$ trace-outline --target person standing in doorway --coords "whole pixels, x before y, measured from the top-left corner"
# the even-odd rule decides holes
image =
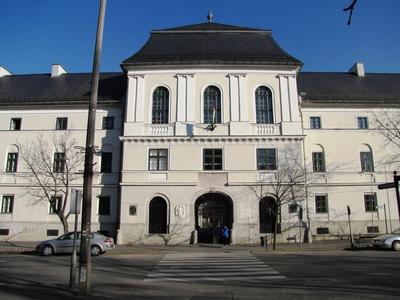
[[[222,230],[222,234],[224,247],[230,244],[230,229],[225,225]]]

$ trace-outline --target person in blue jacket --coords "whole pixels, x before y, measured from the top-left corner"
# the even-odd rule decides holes
[[[230,229],[225,225],[222,230],[222,235],[224,247],[225,246],[230,244]]]

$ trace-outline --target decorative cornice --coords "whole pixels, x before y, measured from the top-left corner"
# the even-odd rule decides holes
[[[225,144],[229,145],[234,144],[262,144],[274,142],[286,142],[297,143],[302,141],[304,137],[302,136],[290,136],[284,137],[280,136],[258,137],[191,137],[136,137],[123,136],[119,139],[125,143],[144,144],[142,145],[151,144],[161,144],[178,145],[182,144],[191,145],[210,145]]]

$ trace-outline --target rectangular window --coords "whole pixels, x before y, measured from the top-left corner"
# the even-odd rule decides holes
[[[9,235],[9,229],[0,229],[0,235]]]
[[[60,211],[61,211],[62,207],[62,196],[55,196],[57,197],[52,196],[51,199],[49,207],[49,214],[55,214]]]
[[[257,170],[275,170],[277,169],[276,162],[276,150],[274,149],[257,149]]]
[[[222,149],[203,149],[203,170],[222,170]]]
[[[359,129],[368,129],[368,118],[366,117],[357,117],[357,124]]]
[[[102,152],[101,157],[101,173],[111,173],[112,171],[112,152]]]
[[[13,130],[18,131],[16,130],[21,130],[21,125],[22,119],[20,118],[11,118],[10,125],[10,130]]]
[[[315,195],[315,203],[316,213],[328,213],[328,204],[327,195]]]
[[[58,117],[56,120],[56,130],[67,130],[68,124],[68,118],[64,117]]]
[[[168,170],[168,150],[166,149],[150,149],[149,152],[149,170],[154,171],[163,171]]]
[[[110,215],[110,197],[108,196],[100,196],[99,198],[98,215]]]
[[[294,203],[290,203],[288,209],[289,213],[297,213],[297,211],[298,205]]]
[[[379,226],[367,226],[367,233],[379,233]]]
[[[325,172],[325,165],[324,152],[314,152],[312,153],[313,171],[316,172]]]
[[[373,160],[372,153],[371,151],[367,152],[360,152],[361,170],[363,172],[373,172],[374,170]]]
[[[6,195],[2,197],[1,210],[1,214],[11,214],[13,211],[14,196],[12,195]]]
[[[110,129],[114,129],[114,117],[103,117],[102,124],[102,129],[105,130]]]
[[[60,173],[64,172],[65,166],[65,153],[56,152],[58,153],[54,153],[53,170],[54,173]]]
[[[329,228],[327,227],[318,227],[317,230],[317,234],[329,234]]]
[[[311,118],[310,116],[310,128],[313,129],[320,129],[321,127],[321,118],[316,116],[312,116]]]
[[[47,232],[47,236],[57,236],[59,235],[59,231],[56,229],[48,229]]]
[[[371,193],[373,194],[364,194],[365,212],[376,212],[377,210],[377,202],[376,193]]]
[[[18,157],[18,153],[8,153],[7,156],[6,172],[15,172],[17,171]]]

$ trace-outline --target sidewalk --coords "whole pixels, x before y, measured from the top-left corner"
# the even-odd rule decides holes
[[[266,248],[259,245],[235,245],[229,246],[225,249],[232,251],[267,252],[274,253],[282,253],[289,252],[293,253],[298,252],[308,252],[331,251],[341,251],[351,247],[348,240],[331,240],[329,241],[315,241],[311,244],[303,243],[300,248],[300,243],[294,243],[276,244],[276,251],[272,250],[272,245],[270,245]],[[121,254],[149,254],[175,252],[204,252],[220,251],[224,247],[221,245],[205,244],[193,245],[117,245],[115,249],[111,250],[107,253],[112,255]],[[38,242],[8,242],[0,241],[0,254],[26,254],[33,253]]]

